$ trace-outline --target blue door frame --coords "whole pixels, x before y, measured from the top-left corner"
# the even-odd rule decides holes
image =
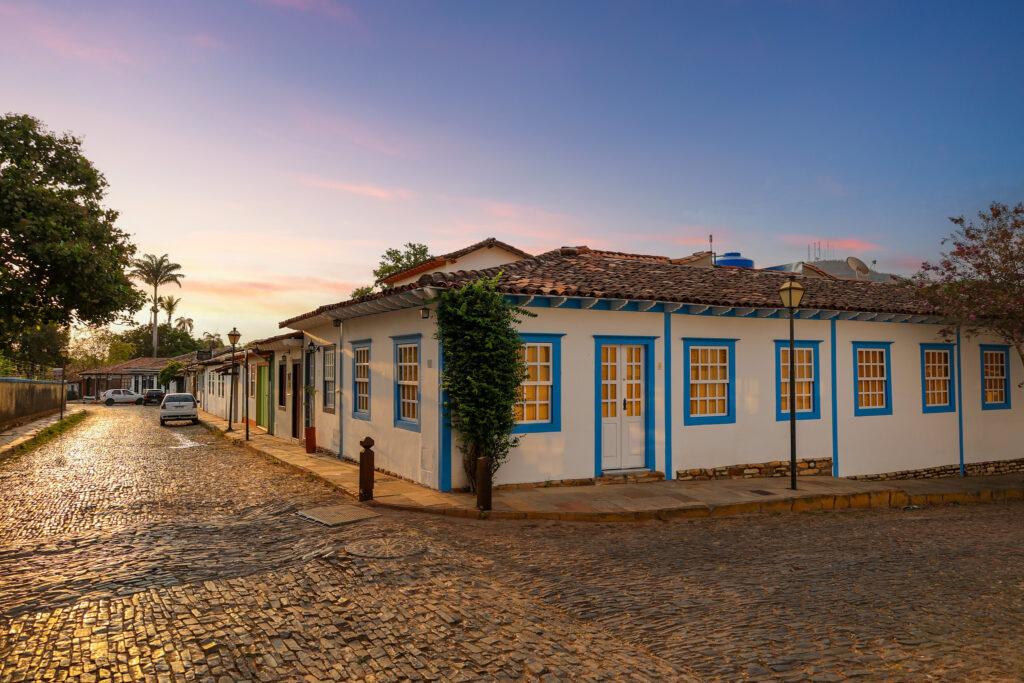
[[[595,365],[593,393],[594,397],[595,419],[594,433],[595,469],[595,477],[601,477],[603,473],[602,465],[601,412],[601,345],[639,345],[644,347],[644,422],[645,436],[644,440],[645,458],[645,467],[652,471],[655,469],[653,392],[654,386],[653,376],[654,368],[654,343],[658,336],[632,336],[594,335],[595,349]]]

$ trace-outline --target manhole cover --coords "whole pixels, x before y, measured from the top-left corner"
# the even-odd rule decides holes
[[[413,540],[402,538],[377,538],[355,541],[345,546],[345,551],[354,556],[376,559],[391,559],[421,553],[425,549],[423,545]]]
[[[751,494],[752,493],[765,496],[774,495],[776,495],[772,492],[763,490],[751,490]]]
[[[303,518],[329,526],[334,526],[379,516],[379,514],[358,506],[347,504],[342,504],[301,510],[296,513]]]

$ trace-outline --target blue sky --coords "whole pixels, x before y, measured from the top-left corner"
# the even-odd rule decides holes
[[[371,281],[370,271],[383,249],[412,240],[425,242],[438,254],[493,235],[535,253],[564,243],[677,256],[701,249],[712,232],[719,250],[741,250],[762,266],[804,258],[812,240],[829,241],[836,256],[857,255],[887,271],[908,272],[937,252],[951,215],[972,214],[993,201],[1024,201],[1024,54],[1018,34],[1024,18],[1024,3],[860,2],[343,2],[320,0],[208,2],[0,2],[0,110],[35,114],[54,129],[75,131],[111,184],[109,200],[143,252],[169,253],[188,273],[181,310],[202,330],[225,331],[237,324],[248,339],[275,333],[277,320],[346,297],[353,286]]]

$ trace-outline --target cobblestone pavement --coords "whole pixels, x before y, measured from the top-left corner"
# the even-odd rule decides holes
[[[0,680],[137,680],[170,681],[573,679],[840,681],[859,676],[866,680],[1019,680],[1024,678],[1024,502],[903,511],[879,510],[697,520],[639,525],[460,520],[393,512],[349,526],[328,529],[296,517],[294,509],[348,501],[319,483],[215,438],[200,427],[158,428],[155,407],[97,407],[83,425],[0,469]],[[346,544],[384,538],[388,549],[420,551],[398,559],[376,560],[345,553]]]

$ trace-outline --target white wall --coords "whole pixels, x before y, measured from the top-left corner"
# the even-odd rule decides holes
[[[311,360],[310,384],[315,388],[315,392],[307,397],[313,406],[313,418],[316,429],[317,446],[339,455],[341,451],[340,410],[343,388],[339,377],[344,377],[340,342],[341,330],[329,323],[305,330],[305,342],[307,346],[312,340],[318,347]],[[334,345],[336,350],[335,373],[334,408],[324,408],[324,388],[323,381],[324,359],[323,345]],[[304,372],[306,365],[302,363],[300,370]],[[299,390],[304,391],[300,382]],[[293,356],[299,358],[298,352]],[[292,399],[289,395],[289,406]],[[285,412],[290,417],[291,412]]]
[[[439,487],[438,341],[434,338],[434,318],[421,319],[419,309],[414,308],[344,321],[342,326],[343,352],[339,360],[342,381],[341,404],[343,424],[343,452],[345,457],[358,460],[361,448],[357,443],[368,435],[374,439],[375,466],[434,488]],[[394,383],[395,377],[393,336],[420,334],[420,431],[416,431],[395,427]],[[370,420],[353,417],[353,355],[351,341],[371,339],[370,358]],[[460,459],[454,453],[453,460]]]
[[[1024,380],[1024,367],[1016,350],[1011,347],[1008,354],[1009,388],[1012,408],[1004,410],[981,410],[981,344],[1000,344],[995,338],[962,339],[964,434],[964,459],[966,463],[1008,459],[1024,457],[1024,423],[1021,418],[1021,412],[1024,408],[1024,387],[1018,385]]]

